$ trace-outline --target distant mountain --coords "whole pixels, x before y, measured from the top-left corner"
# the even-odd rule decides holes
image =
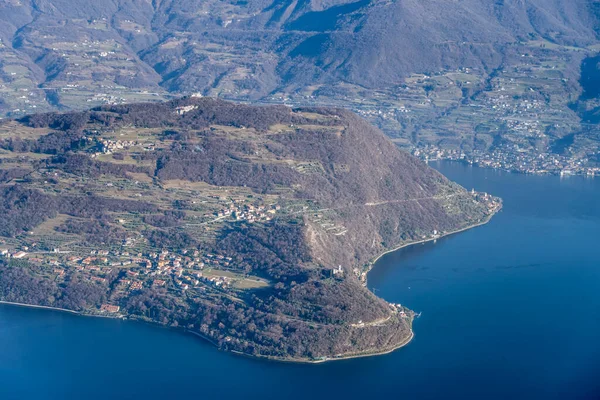
[[[0,116],[17,117],[36,112],[84,109],[100,105],[167,100],[181,95],[197,94],[237,101],[349,108],[380,128],[401,147],[423,150],[427,157],[462,158],[507,169],[532,172],[600,166],[595,160],[600,149],[600,131],[589,123],[597,120],[597,99],[582,97],[581,72],[600,50],[598,34],[600,9],[594,0],[395,0],[152,0],[98,0],[91,3],[81,0],[0,0]]]
[[[304,361],[383,352],[396,348],[411,338],[412,311],[381,300],[363,286],[372,258],[397,246],[431,239],[488,221],[500,205],[488,195],[467,192],[418,160],[397,148],[379,131],[349,111],[318,108],[254,107],[205,98],[186,98],[163,103],[103,106],[84,112],[38,114],[0,124],[0,242],[3,250],[14,258],[0,258],[0,300],[65,308],[93,315],[120,314],[165,325],[178,326],[205,336],[221,348],[252,355]]]
[[[489,72],[501,64],[506,45],[529,40],[545,40],[558,44],[584,47],[597,42],[597,2],[589,0],[467,0],[463,1],[361,0],[276,0],[183,0],[99,0],[92,3],[80,0],[1,0],[0,5],[0,74],[4,112],[32,111],[31,106],[38,108],[79,108],[104,101],[148,99],[153,91],[159,97],[172,93],[218,94],[235,98],[259,99],[277,92],[289,93],[316,84],[336,85],[342,82],[372,88],[390,87],[413,73],[429,73],[461,67],[480,68]]]

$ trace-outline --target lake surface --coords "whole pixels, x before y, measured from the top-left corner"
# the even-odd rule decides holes
[[[0,399],[153,399],[176,398],[221,399],[329,399],[336,398],[447,399],[600,399],[600,179],[527,176],[470,167],[454,163],[431,164],[467,188],[491,193],[504,198],[504,209],[487,225],[430,243],[411,247],[383,256],[369,276],[369,286],[387,300],[404,304],[423,314],[415,323],[415,339],[407,346],[389,355],[313,365],[282,364],[239,357],[219,351],[193,336],[134,322],[72,316],[64,313],[0,305]]]

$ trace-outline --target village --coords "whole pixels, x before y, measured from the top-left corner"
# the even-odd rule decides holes
[[[264,221],[262,222],[270,221],[273,217],[281,208],[280,204],[260,205],[247,204],[243,205],[235,202],[232,202],[229,207],[219,210],[213,214],[219,219],[230,218],[236,221],[244,221],[253,222]]]
[[[119,244],[86,246],[79,244],[65,245],[66,237],[55,242],[57,247],[48,249],[44,242],[47,238],[43,235],[39,237],[30,232],[28,240],[0,240],[0,257],[14,261],[23,260],[57,283],[77,279],[107,287],[111,303],[102,305],[98,310],[88,310],[92,313],[118,314],[120,308],[119,303],[141,290],[165,290],[177,296],[200,297],[218,294],[235,296],[241,291],[268,287],[271,283],[264,278],[248,275],[243,265],[238,265],[230,255],[200,250],[196,247],[186,248],[156,248],[148,245],[148,241],[140,233],[130,232]],[[265,202],[260,198],[219,194],[205,194],[205,195],[189,202],[200,211],[185,224],[193,231],[214,233],[222,223],[267,223],[284,210],[279,202]],[[125,141],[102,140],[102,144],[106,150],[136,145]],[[121,226],[126,226],[128,222],[121,217],[114,221]],[[200,217],[199,224],[193,220]]]
[[[566,176],[575,175],[595,176],[600,174],[600,166],[588,166],[588,160],[569,157],[551,153],[524,152],[516,150],[500,149],[489,152],[474,150],[470,155],[461,150],[440,148],[436,146],[429,146],[413,150],[412,154],[427,162],[441,160],[460,161],[481,167],[497,169],[513,172],[529,174],[554,175]]]
[[[77,256],[54,248],[49,256],[28,247],[12,252],[7,249],[0,249],[0,256],[17,260],[26,260],[31,264],[47,270],[57,282],[69,279],[76,274],[81,279],[110,287],[114,304],[102,304],[100,312],[117,313],[119,310],[118,301],[137,291],[150,288],[158,289],[162,288],[180,293],[186,291],[207,292],[205,291],[232,292],[252,288],[268,287],[269,283],[264,279],[245,275],[235,268],[232,257],[186,249],[174,252],[165,249],[157,252],[131,254],[126,251],[92,250],[88,256]]]

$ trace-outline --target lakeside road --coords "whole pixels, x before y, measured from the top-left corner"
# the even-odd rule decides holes
[[[64,312],[79,316],[88,317],[102,318],[117,319],[127,319],[128,317],[122,314],[106,315],[94,314],[76,311],[68,309],[48,306],[29,304],[24,303],[12,302],[0,300],[0,304],[27,308],[42,309],[61,312]]]
[[[81,315],[85,315],[81,313],[76,311],[67,309],[48,306],[37,305],[29,304],[14,302],[4,301],[0,300],[0,304],[5,304],[22,307],[51,310],[71,313],[72,314]]]

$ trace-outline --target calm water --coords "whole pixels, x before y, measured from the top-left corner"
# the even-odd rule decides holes
[[[516,175],[445,163],[435,166],[466,187],[488,192],[504,197],[505,207],[488,225],[440,240],[435,244],[418,245],[384,257],[369,276],[369,285],[388,301],[401,302],[424,314],[415,323],[416,338],[407,347],[385,356],[314,365],[290,365],[253,360],[222,353],[194,337],[169,330],[130,322],[78,317],[56,312],[0,306],[0,399],[161,399],[165,398],[316,399],[349,398],[460,399],[600,399],[600,179],[544,177]]]

